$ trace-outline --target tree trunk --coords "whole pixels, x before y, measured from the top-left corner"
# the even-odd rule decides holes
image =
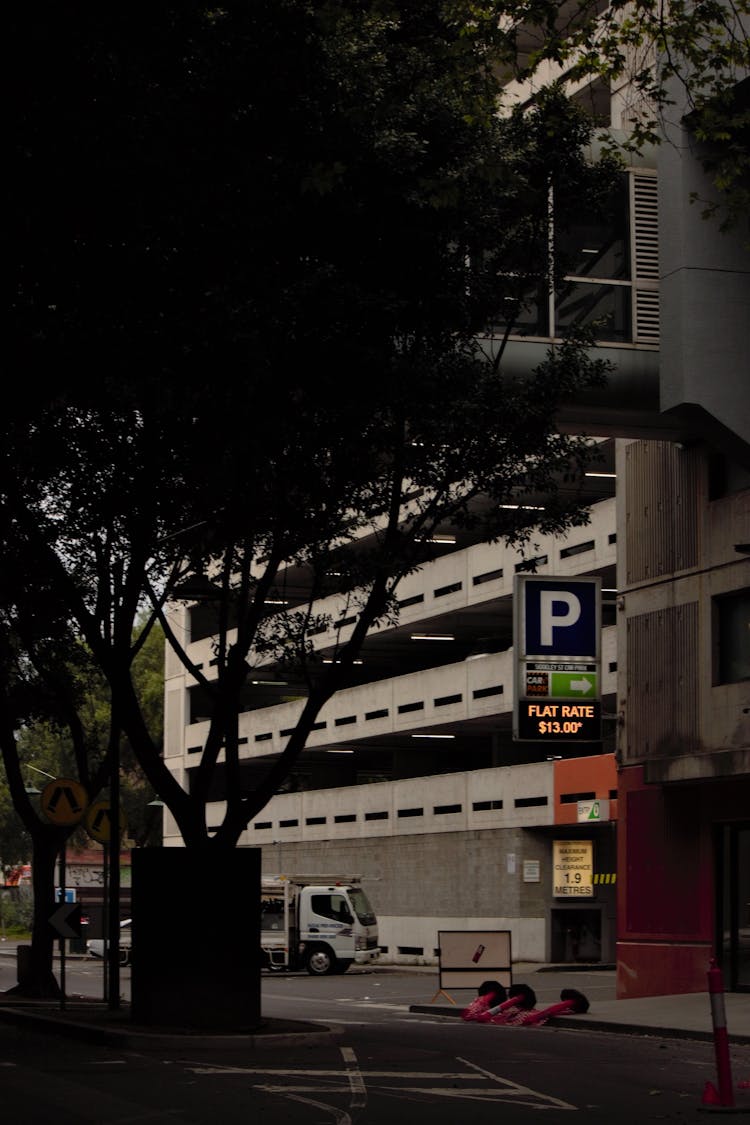
[[[61,994],[60,987],[53,970],[54,932],[49,921],[56,907],[55,898],[55,865],[60,846],[60,830],[51,831],[48,826],[40,825],[40,831],[33,833],[32,869],[34,913],[30,953],[28,959],[19,960],[19,980],[17,985],[8,990],[8,994],[38,998],[58,998]]]

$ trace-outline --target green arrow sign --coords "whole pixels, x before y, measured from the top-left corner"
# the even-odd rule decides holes
[[[551,672],[550,696],[560,698],[579,698],[583,700],[598,698],[598,674],[589,672]]]

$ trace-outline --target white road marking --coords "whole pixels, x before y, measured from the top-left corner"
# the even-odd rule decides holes
[[[528,1106],[537,1110],[552,1109],[577,1110],[576,1106],[498,1075],[462,1057],[456,1059],[468,1069],[456,1072],[437,1073],[429,1071],[381,1070],[362,1070],[352,1048],[340,1047],[345,1069],[276,1068],[221,1066],[185,1067],[193,1074],[211,1076],[263,1076],[270,1079],[288,1078],[300,1081],[283,1084],[268,1082],[256,1087],[261,1090],[311,1104],[333,1114],[337,1125],[351,1125],[350,1115],[325,1103],[315,1101],[302,1095],[323,1094],[343,1095],[346,1090],[343,1080],[347,1080],[350,1096],[350,1108],[363,1108],[367,1103],[368,1091],[399,1098],[417,1097],[461,1099]],[[467,1083],[460,1086],[435,1085],[435,1083]],[[405,1085],[405,1083],[422,1081],[426,1085]]]
[[[368,1009],[381,1009],[395,1011],[408,1011],[408,1005],[387,1003],[383,1002],[359,1001],[337,1001],[340,1003],[347,1003],[353,1007],[360,1007]]]
[[[484,1075],[491,1080],[503,1084],[504,1087],[511,1086],[513,1089],[506,1092],[516,1092],[534,1096],[536,1098],[540,1098],[560,1108],[571,1110],[578,1108],[560,1099],[555,1098],[549,1095],[541,1094],[529,1088],[496,1075],[464,1058],[457,1057],[458,1061],[471,1068],[477,1072]]]
[[[436,1074],[432,1071],[412,1070],[370,1070],[362,1072],[351,1047],[340,1047],[346,1070],[279,1068],[269,1069],[262,1066],[188,1066],[192,1074],[221,1075],[243,1074],[249,1076],[262,1074],[267,1078],[301,1078],[300,1084],[262,1083],[258,1089],[303,1101],[305,1093],[343,1093],[341,1078],[348,1079],[351,1096],[350,1108],[367,1106],[368,1091],[365,1080],[380,1093],[395,1096],[459,1098],[475,1101],[504,1101],[508,1104],[530,1106],[535,1109],[577,1109],[568,1102],[502,1077],[467,1059],[457,1059],[470,1070]],[[486,1079],[486,1086],[465,1086],[459,1089],[433,1085],[434,1081],[449,1082],[476,1082],[477,1076]],[[425,1086],[392,1086],[388,1079],[401,1083],[426,1081]],[[320,1102],[310,1101],[310,1105],[316,1105],[337,1114],[333,1107]],[[345,1125],[351,1119],[346,1113],[337,1121],[337,1125]],[[341,1081],[323,1084],[319,1079],[337,1079]]]
[[[342,1073],[340,1069],[306,1069],[288,1068],[272,1069],[260,1067],[235,1067],[218,1065],[209,1067],[189,1067],[192,1073],[205,1075],[216,1074],[260,1074],[277,1077],[290,1076],[341,1077]],[[368,1070],[366,1074],[368,1078],[387,1078],[436,1079],[435,1071],[421,1071],[413,1072],[397,1070]],[[451,1073],[443,1073],[437,1076],[442,1079],[452,1081],[473,1079],[475,1075],[467,1075],[465,1071]]]
[[[355,1108],[362,1107],[367,1104],[367,1096],[366,1087],[358,1063],[355,1051],[351,1048],[342,1046],[340,1049],[348,1077],[351,1091],[350,1107]]]
[[[284,1096],[291,1100],[310,1105],[316,1108],[321,1109],[332,1114],[336,1125],[352,1125],[352,1119],[346,1111],[340,1110],[337,1107],[308,1098],[303,1097],[283,1091]],[[259,1086],[258,1089],[273,1092],[278,1092],[269,1087]]]

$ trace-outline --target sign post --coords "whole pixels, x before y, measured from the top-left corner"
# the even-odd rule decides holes
[[[601,740],[601,579],[597,577],[567,578],[519,574],[514,577],[514,646],[516,659],[514,691],[513,736],[515,740],[555,743]]]
[[[114,913],[119,928],[119,902],[116,910],[109,901],[109,868],[110,852],[113,845],[113,836],[119,852],[120,842],[127,829],[120,809],[120,819],[118,825],[113,822],[111,804],[109,800],[103,799],[89,806],[85,818],[85,826],[88,833],[93,839],[104,845],[103,850],[103,890],[104,906],[103,927],[105,938],[104,1000],[108,1002],[110,994],[110,966],[114,960],[119,964],[119,949],[114,955],[110,945],[111,935],[109,920]],[[117,987],[119,997],[119,981]]]
[[[73,827],[83,819],[89,802],[88,793],[81,783],[73,779],[61,778],[50,781],[43,790],[40,797],[40,807],[45,816],[51,823],[64,827]],[[64,842],[60,854],[59,897],[64,905],[56,909],[48,920],[59,936],[60,948],[60,1006],[63,1011],[66,1005],[65,984],[65,941],[67,937],[80,936],[80,906],[66,903],[66,846]],[[77,928],[75,917],[77,911]]]

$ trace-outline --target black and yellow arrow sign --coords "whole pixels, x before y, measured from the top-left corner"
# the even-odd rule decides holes
[[[62,903],[48,919],[49,923],[58,935],[63,938],[73,938],[81,936],[81,905],[77,903]]]
[[[93,803],[87,810],[85,816],[85,827],[92,838],[102,843],[109,842],[112,832],[112,821],[110,803],[107,799]],[[121,812],[119,820],[120,837],[124,835],[126,826],[125,821]]]
[[[48,783],[42,792],[40,799],[40,808],[48,820],[54,824],[64,826],[75,825],[81,821],[88,806],[88,795],[85,788],[76,780],[65,778],[61,778]]]

